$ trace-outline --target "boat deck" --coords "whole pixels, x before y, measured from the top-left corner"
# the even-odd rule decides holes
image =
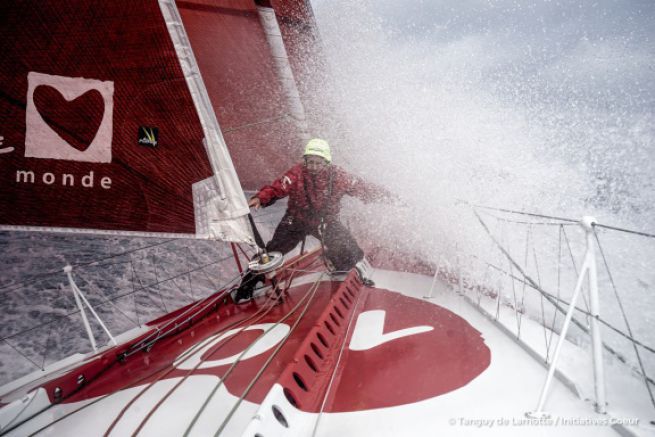
[[[562,382],[555,379],[545,407],[551,415],[551,420],[541,422],[528,419],[525,414],[536,407],[546,373],[544,367],[529,355],[514,341],[464,299],[457,295],[444,284],[437,283],[433,299],[428,300],[423,298],[430,291],[431,279],[420,275],[376,270],[374,279],[378,288],[397,291],[405,296],[437,305],[464,319],[474,329],[480,333],[485,346],[489,348],[491,357],[489,365],[479,375],[463,386],[435,397],[404,405],[378,410],[323,415],[317,435],[366,435],[374,422],[377,435],[500,435],[616,436],[617,432],[605,423],[607,418],[594,412],[591,402],[581,400]],[[446,361],[451,359],[449,349],[435,352],[436,360],[428,351],[416,365],[424,385],[437,384],[442,378],[452,378],[451,374],[443,371]],[[407,374],[394,377],[407,380],[416,376]],[[427,343],[422,346],[428,349],[437,346]],[[402,360],[402,356],[394,358]]]
[[[210,316],[153,347],[109,368],[83,389],[12,431],[8,435],[36,433],[64,435],[249,435],[297,435],[301,436],[366,435],[390,436],[439,435],[503,435],[612,436],[618,433],[607,424],[608,418],[595,413],[590,402],[581,400],[559,380],[554,381],[546,406],[553,419],[539,422],[524,416],[535,407],[546,375],[544,367],[469,303],[443,284],[437,284],[433,299],[424,299],[433,279],[420,275],[379,270],[373,272],[375,288],[363,288],[353,271],[345,278],[331,278],[323,273],[306,274],[295,281],[281,304],[269,305],[270,299],[263,295],[250,304],[236,306],[224,301]],[[23,400],[0,411],[4,429],[52,403],[53,389],[64,378],[76,378],[84,367],[45,384]]]

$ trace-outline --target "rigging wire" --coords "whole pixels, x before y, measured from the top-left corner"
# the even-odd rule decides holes
[[[105,432],[104,436],[108,436],[129,408],[144,394],[158,382],[193,356],[201,348],[218,336],[222,335],[239,324],[246,323],[235,335],[231,336],[212,350],[211,354],[215,353],[223,347],[230,343],[237,335],[248,327],[252,325],[252,320],[258,321],[266,315],[275,306],[273,305],[259,307],[257,312],[245,318],[232,323],[208,335],[206,339],[197,343],[183,353],[180,357],[186,354],[186,357],[177,362],[177,366],[173,365],[173,362],[161,370],[161,374],[148,384],[128,402],[124,405],[122,409]],[[134,434],[138,433],[160,405],[202,364],[201,360],[193,369],[189,369],[185,375],[165,394],[142,420],[142,422],[134,432]]]
[[[103,305],[108,304],[119,313],[132,323],[135,327],[139,326],[135,320],[130,317],[108,298],[104,292],[103,292],[101,287],[95,286],[94,288],[98,290],[102,295],[104,299]],[[82,274],[78,274],[78,278],[84,279],[90,290],[93,285],[93,283],[86,279]]]
[[[622,302],[608,264],[601,244],[598,235],[593,227],[592,228],[593,232],[603,260],[606,270],[621,312],[624,321],[630,337],[633,337],[633,333]],[[633,346],[641,372],[645,378],[645,383],[652,405],[655,406],[655,400],[652,391],[648,382],[647,376],[641,356],[641,355],[634,341],[632,341]]]
[[[504,217],[499,216],[486,211],[482,211],[482,213],[489,217],[495,218],[495,219],[509,223],[527,225],[553,226],[574,226],[578,223],[564,223],[555,221],[547,222],[532,222],[528,221],[514,220]]]
[[[623,232],[636,235],[643,236],[650,238],[655,238],[655,234],[638,231],[612,226],[597,223],[596,222],[595,227],[599,227],[612,230]]]
[[[169,242],[178,240],[181,238],[173,238],[171,239],[167,239],[161,242],[114,254],[108,256],[100,259],[89,262],[73,264],[71,264],[72,268],[91,266],[95,266],[96,264],[106,260],[133,253],[141,250],[145,250],[154,247],[160,246],[169,243]],[[4,290],[10,287],[15,287],[6,291],[10,292],[15,291],[23,287],[43,280],[48,277],[57,275],[58,276],[62,274],[62,269],[57,269],[59,270],[39,274],[37,278],[19,283],[5,284],[7,285],[0,286],[0,291]]]
[[[565,305],[569,306],[571,303],[544,290],[539,289],[529,282],[519,277],[512,275],[501,268],[489,263],[485,263],[490,267],[510,277],[514,280],[521,282],[526,282],[528,286],[538,292],[543,293],[547,300],[550,298],[555,300]],[[598,321],[618,334],[633,342],[650,352],[655,354],[655,348],[649,346],[643,343],[618,329],[602,318],[598,317]],[[589,333],[587,328],[580,322],[575,319],[572,319],[573,323],[586,333]],[[620,360],[625,362],[626,359],[605,344],[606,349],[616,355]],[[574,309],[583,315],[590,317],[592,317],[591,313],[575,306]]]
[[[146,291],[145,295],[150,301],[162,311],[165,312],[166,310],[165,305],[163,305],[163,299],[161,305],[156,300],[152,298],[151,293],[147,292],[150,290],[151,286],[144,286],[140,276],[136,271],[136,270],[133,263],[131,263],[133,275],[138,281],[141,288],[142,289]],[[136,299],[136,293],[135,295],[135,301]]]
[[[578,223],[579,220],[561,217],[539,214],[502,208],[498,208],[481,205],[475,204],[465,201],[460,201],[471,206],[475,209],[479,208],[484,209],[516,214],[522,215],[559,221],[573,223]]]
[[[606,326],[626,338],[633,344],[639,365],[640,369],[640,374],[644,377],[650,398],[652,404],[655,406],[655,399],[649,384],[654,382],[646,373],[641,357],[637,348],[637,344],[650,352],[655,353],[654,349],[647,346],[637,340],[633,335],[617,291],[616,286],[611,275],[610,271],[597,234],[594,227],[594,233],[599,247],[618,302],[625,322],[628,329],[628,335],[599,317],[596,318]],[[547,216],[510,210],[486,207],[474,205],[482,208],[544,218],[572,222],[573,220],[559,217]],[[543,296],[554,298],[560,301],[559,294],[555,297],[541,289],[532,279],[519,269],[519,270],[527,281],[521,281],[528,284],[534,289],[540,292],[543,300]],[[595,224],[595,226],[604,228],[652,238],[655,238],[654,234],[645,233],[607,225]],[[577,275],[577,270],[568,238],[563,228],[564,222],[559,226],[564,233],[571,258]],[[587,310],[587,312],[576,307],[577,310],[583,313],[587,316],[587,320],[591,317],[593,317],[589,311],[589,307],[584,293],[582,293],[583,301]],[[622,358],[622,362],[627,360],[607,345],[603,344],[605,348]],[[474,212],[489,235],[492,236],[488,229],[484,224],[474,208]],[[579,322],[573,318],[573,322],[580,327]],[[507,252],[508,260],[510,256]],[[556,309],[561,309],[556,305]],[[548,350],[548,342],[546,339],[547,345]],[[498,219],[503,219],[496,217]]]
[[[222,331],[218,333],[213,333],[207,338],[212,338],[227,331],[230,328],[242,322],[251,322],[242,328],[242,331],[253,324],[252,319],[256,317],[256,321],[260,320],[277,304],[277,296],[269,300],[270,305],[268,307],[264,306],[258,310],[258,312],[244,320],[239,321],[231,324]],[[151,410],[143,420],[134,434],[138,433],[145,423],[163,403],[201,363],[198,363],[194,369],[188,371],[186,375],[163,397],[159,401]],[[104,434],[108,435],[127,409],[131,405],[156,382],[171,372],[175,368],[171,368],[168,372],[158,376],[156,380],[138,394],[126,405],[107,431]],[[197,349],[202,347],[206,343],[203,341],[194,346],[191,350],[187,351],[188,356],[181,361],[183,362],[192,357]],[[235,334],[222,343],[214,352],[223,347],[237,336]],[[233,365],[223,376],[220,380],[225,381],[237,363],[233,363]],[[288,282],[285,292],[291,285],[293,278],[293,273]],[[257,317],[258,313],[265,310],[264,313]],[[239,357],[236,362],[240,361]],[[315,260],[310,266],[316,262]]]
[[[55,319],[34,326],[22,331],[0,338],[0,340],[9,339],[50,324],[55,322],[60,319],[74,315],[81,311],[77,309],[55,317]],[[150,287],[170,281],[185,275],[186,272],[174,276],[157,282],[158,283],[149,284],[145,287],[137,288],[130,292],[113,296],[107,300],[114,301],[124,297],[131,296],[133,293],[141,291],[146,287]],[[217,264],[232,257],[230,256],[202,266],[192,270],[196,271],[214,264]],[[104,306],[104,303],[97,307]]]
[[[491,207],[482,205],[474,204],[461,199],[456,199],[457,202],[467,204],[475,209],[479,208],[484,209],[515,214],[560,221],[571,223],[578,223],[581,221],[575,219],[553,216],[519,211],[508,209]],[[620,227],[596,223],[594,226],[608,229],[651,238],[655,238],[655,234],[641,231],[638,231]]]
[[[499,244],[493,235],[491,235],[486,224],[477,213],[475,210],[474,213],[482,225],[485,230],[503,253],[517,269],[525,279],[530,287],[543,294],[546,298],[556,309],[566,315],[566,312],[556,301],[555,297],[541,288],[536,282],[523,271],[516,261],[512,259],[508,252],[501,246]],[[629,335],[624,333],[599,317],[597,319],[609,328],[643,347],[650,352],[655,353],[655,349],[645,345]],[[611,347],[605,343],[603,343],[604,348],[625,362],[625,358]],[[572,318],[573,323],[586,333],[589,333],[588,328],[576,319]],[[652,379],[648,378],[651,383],[655,383]]]
[[[521,323],[521,318],[522,316],[518,310],[519,308],[514,281],[512,281],[512,294],[514,307],[515,311],[514,313],[517,325],[517,335],[521,336],[520,335]],[[503,222],[502,230],[500,238],[506,243],[508,239],[507,234],[507,227],[505,222]],[[499,320],[500,310],[500,297],[496,303],[496,319]],[[504,284],[500,278],[501,283],[500,284],[499,296],[502,296],[502,292],[504,287]],[[523,297],[525,293],[525,286],[522,291]],[[527,238],[526,244],[527,246],[529,239],[529,233]],[[509,263],[510,271],[512,271],[512,267]]]
[[[129,355],[143,349],[152,347],[154,343],[174,330],[177,332],[179,327],[192,320],[195,315],[202,313],[205,309],[215,305],[218,300],[223,299],[228,292],[226,284],[226,288],[223,292],[213,295],[214,299],[207,298],[197,302],[175,318],[164,325],[166,327],[175,322],[175,327],[167,332],[161,333],[161,327],[156,330],[154,340],[151,335],[144,340],[150,340],[147,342],[140,341],[130,352],[130,354],[122,354],[103,368],[90,380],[85,384],[80,386],[65,397],[64,400],[76,394],[80,390],[99,378],[103,374],[113,367],[117,361],[125,359]],[[55,423],[88,406],[115,393],[115,391],[84,405],[79,409],[68,413],[47,425],[41,429],[36,431],[36,434]],[[10,429],[0,430],[0,435],[10,431],[39,415],[53,405],[50,405],[35,413],[14,426]],[[12,335],[15,336],[26,332],[35,329],[40,326],[58,322],[62,319],[78,312],[78,310],[46,323]],[[181,317],[202,303],[206,303],[197,312],[189,317],[180,324],[177,323]],[[211,265],[219,263],[231,257],[228,256],[217,261],[203,265],[193,271],[206,268]],[[115,297],[110,300],[114,300],[142,290],[144,287],[138,289],[134,289],[132,293],[128,293]],[[150,284],[147,286],[153,286],[170,280],[174,280],[177,276],[161,281],[157,280],[155,284]],[[153,375],[163,369],[157,369],[156,371],[137,381],[137,383]],[[229,281],[228,285],[243,275],[239,274],[233,279]],[[16,349],[16,351],[27,359],[32,362],[33,361]],[[4,340],[13,348],[6,338]],[[121,389],[127,388],[130,384],[128,384]],[[177,277],[182,276],[188,273],[183,273]]]
[[[216,290],[218,289],[218,285],[207,273],[203,268],[201,271],[204,275],[208,281]],[[190,256],[197,263],[195,264],[200,264],[200,263],[197,257],[193,253],[187,245],[187,250]]]
[[[30,358],[26,354],[22,352],[15,346],[10,343],[7,338],[2,338],[1,340],[5,342],[8,345],[20,355],[26,359],[31,363],[37,368],[43,370],[43,368]]]
[[[576,278],[579,274],[578,270],[572,250],[569,238],[564,228],[562,228],[563,234],[565,238],[570,258],[575,271]],[[590,308],[588,303],[587,298],[583,291],[581,294],[583,301],[585,307],[588,313],[590,312]],[[586,319],[588,326],[589,324],[589,315]]]
[[[139,432],[156,411],[163,403],[202,363],[198,363],[193,369],[189,370],[183,378],[163,396],[144,418],[133,434],[134,435],[138,434]],[[269,297],[268,303],[271,305],[261,307],[254,315],[250,316],[246,321],[250,320],[249,324],[244,326],[239,332],[241,332],[253,324],[252,319],[256,317],[256,321],[260,320],[268,314],[278,303],[278,296]],[[220,379],[218,387],[223,384],[244,355],[261,338],[270,330],[267,330],[251,344],[248,347],[237,359]],[[238,333],[236,333],[219,346],[222,347],[231,340],[235,338]],[[134,401],[150,387],[150,385],[129,402],[130,405]],[[107,435],[124,412],[121,413],[115,420],[110,429],[106,431]],[[182,361],[187,361],[195,352],[188,351],[188,356]],[[174,369],[175,368],[171,368],[166,374],[158,376],[157,381]],[[291,286],[292,278],[290,278],[288,282],[287,289]],[[281,321],[278,321],[271,329],[278,325]],[[212,334],[209,338],[213,338],[218,334]],[[261,315],[257,316],[257,313],[264,311]],[[128,405],[124,407],[124,411],[130,406]],[[215,353],[218,348],[211,353]],[[202,343],[204,345],[207,340]],[[291,313],[295,311],[296,310],[292,310]]]
[[[140,327],[141,325],[138,309],[136,297],[135,283],[134,278],[135,280],[135,271],[132,258],[131,260],[130,258],[130,264],[132,277],[131,281],[132,289],[132,293],[131,295],[133,299],[134,307],[134,311],[138,326]]]
[[[53,319],[48,321],[31,327],[22,331],[0,338],[0,341],[4,341],[13,349],[30,362],[36,366],[34,367],[41,368],[35,362],[11,344],[8,340],[46,326],[48,326],[77,314],[80,312],[79,308],[77,309],[61,315],[53,316]],[[138,288],[133,291],[117,295],[107,299],[108,300],[97,305],[96,308],[102,307],[124,297],[132,296],[133,294],[142,290],[144,288]],[[226,258],[207,264],[196,269],[204,268],[210,265],[219,263],[231,257],[226,257]],[[158,282],[160,284],[176,278],[172,277]],[[228,284],[236,280],[236,278],[231,280]],[[132,355],[131,353],[127,353],[126,356]],[[186,273],[182,273],[181,275],[176,275],[178,277]],[[151,284],[148,286],[153,286],[157,284]],[[203,301],[201,300],[196,303],[200,303]],[[136,348],[135,351],[139,351]]]
[[[192,283],[191,278],[190,266],[188,257],[184,257],[187,267],[187,276],[189,287],[189,292],[191,295],[192,300],[196,300],[195,296],[194,296]],[[188,252],[189,251],[190,251],[188,244],[188,243],[185,246]]]
[[[158,249],[154,249],[156,250],[153,252],[152,263],[153,263],[155,280],[156,284],[159,280],[158,277],[158,271],[157,266],[158,268],[157,253]],[[167,314],[169,312],[162,295],[160,286],[157,284],[157,289],[161,302],[164,307]],[[218,288],[214,288],[217,290],[218,292]]]
[[[544,298],[543,294],[540,294],[541,322],[543,329],[544,338],[545,342],[546,357],[546,361],[548,361],[548,353],[549,345],[547,328],[545,312],[544,303]],[[537,280],[539,285],[541,286],[541,277],[535,248],[533,245],[533,256],[535,268],[537,275]],[[556,311],[553,312],[556,313]]]
[[[561,269],[562,247],[562,234],[563,226],[560,226],[558,230],[558,246],[557,269],[557,294],[556,298],[560,301],[561,291]],[[548,364],[550,353],[551,347],[553,343],[553,335],[554,335],[557,317],[558,312],[553,310],[553,316],[551,324],[549,328],[550,329],[549,338],[546,350],[546,361]]]
[[[531,242],[532,231],[532,227],[528,225],[526,232],[526,237],[524,257],[524,264],[526,271],[529,266],[529,250]],[[518,333],[520,337],[520,332],[521,324],[524,308],[526,286],[524,282],[522,289],[521,296],[521,304],[520,311],[518,311],[518,307],[516,313],[519,320]],[[509,248],[508,253],[509,255]]]
[[[293,118],[291,114],[285,112],[284,114],[259,121],[245,124],[233,127],[229,127],[221,130],[223,134],[249,128],[260,125],[269,124],[273,123],[285,118]]]
[[[203,307],[197,312],[188,317],[181,322],[178,321],[184,316],[203,304],[206,299],[202,299],[191,305],[173,319],[167,322],[163,325],[157,328],[157,330],[129,348],[123,355],[126,358],[144,349],[151,348],[155,343],[169,334],[176,331],[178,327],[184,325],[190,321],[199,313],[204,310],[207,306]],[[233,286],[232,284],[236,282],[238,279],[243,277],[243,274],[238,274],[231,279],[221,288],[226,290],[220,297],[211,302],[213,304],[222,298],[227,294],[227,290]],[[173,327],[165,331],[163,331],[171,326]]]
[[[161,305],[151,296],[150,289],[155,287],[148,285],[149,286],[144,286],[140,276],[137,272],[131,259],[131,264],[134,276],[136,277],[141,287],[147,291],[146,295],[159,309],[165,313],[167,309],[163,301],[163,299],[160,293],[158,292],[161,303]],[[145,258],[147,261],[147,253]],[[156,288],[159,288],[158,284]]]
[[[255,342],[264,336],[270,330],[290,317],[300,306],[304,300],[308,300],[305,306],[283,339],[281,340],[261,367],[255,376],[244,390],[218,429],[214,434],[214,437],[218,437],[225,428],[244,399],[283,346],[303,318],[310,306],[315,296],[321,280],[324,275],[321,275],[306,294],[298,302],[290,311],[286,316],[281,319],[272,327],[263,333]],[[188,437],[191,429],[193,427],[200,415],[204,410],[222,382],[222,379],[208,397],[201,408],[198,412],[184,434],[184,437]],[[242,353],[241,358],[244,354]]]
[[[146,380],[159,372],[165,370],[168,366],[168,364],[134,381],[130,381],[114,391],[105,395],[98,397],[76,409],[68,412],[41,427],[32,433],[30,437],[36,435],[49,427],[74,414],[111,396],[118,392],[142,381]],[[100,378],[104,374],[110,370],[116,363],[120,361],[121,357],[117,357],[116,359],[111,361],[96,374],[92,380],[88,380],[85,384],[81,385],[66,396],[62,400],[68,399],[76,394],[81,390]],[[227,294],[227,289],[198,302],[206,304],[198,310],[196,314],[200,313],[213,305]],[[51,404],[36,412],[29,417],[24,419],[19,423],[8,429],[0,430],[0,436],[4,435],[38,416],[52,407],[59,404]],[[176,326],[184,326],[184,321],[182,324]],[[175,319],[169,323],[172,323],[178,319]],[[143,346],[140,350],[146,349]]]

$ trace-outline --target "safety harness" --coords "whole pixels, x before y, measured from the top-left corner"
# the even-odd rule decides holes
[[[318,216],[319,222],[318,229],[317,229],[322,249],[322,257],[325,265],[328,271],[334,271],[334,267],[331,262],[327,259],[324,238],[327,225],[325,218],[326,213],[329,204],[332,199],[333,182],[334,172],[332,166],[329,167],[328,186],[328,191],[326,199],[322,206]],[[307,203],[315,218],[317,211],[308,193],[307,186],[308,188],[307,180],[303,171],[303,182],[305,187],[305,195]],[[312,188],[316,185],[312,177]]]

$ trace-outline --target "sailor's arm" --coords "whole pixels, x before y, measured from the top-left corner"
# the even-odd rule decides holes
[[[346,194],[358,198],[366,203],[373,202],[381,202],[392,203],[399,199],[397,195],[389,191],[385,188],[367,181],[357,176],[347,173],[345,178],[347,183]]]
[[[261,207],[261,201],[257,195],[253,195],[255,196],[251,197],[248,203],[248,206],[257,210]]]
[[[263,187],[249,200],[248,205],[253,208],[266,207],[287,196],[298,178],[299,172],[300,171],[299,166],[294,166],[282,176],[269,185]]]

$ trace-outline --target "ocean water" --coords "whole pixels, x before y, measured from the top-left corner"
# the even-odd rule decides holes
[[[230,244],[219,241],[183,239],[135,238],[26,232],[0,232],[0,294],[0,386],[73,354],[91,352],[91,346],[63,268],[72,264],[74,280],[113,335],[119,334],[236,283],[239,275]],[[273,207],[262,210],[253,215],[264,240],[270,239],[273,230],[284,211],[286,202],[279,202]],[[92,329],[99,347],[108,343],[109,339],[87,310]],[[245,246],[248,253],[253,251]]]
[[[519,308],[535,320],[552,320],[554,310],[548,303],[542,311],[541,295],[518,282],[508,280],[508,273],[522,277],[498,249],[473,213],[473,204],[578,220],[587,215],[596,217],[599,223],[655,234],[655,26],[655,3],[648,1],[607,0],[593,1],[383,0],[313,0],[325,60],[312,76],[324,76],[319,89],[334,116],[315,129],[331,141],[335,161],[399,194],[405,207],[353,203],[350,221],[362,232],[432,263],[460,272],[467,280],[501,296],[502,304]],[[601,229],[597,230],[610,272],[598,252],[599,288],[602,319],[627,334],[624,312],[635,338],[653,349],[655,316],[655,238]],[[585,235],[580,226],[564,222],[568,246],[560,228],[551,220],[487,210],[478,210],[493,235],[507,250],[528,276],[550,293],[569,301],[585,251]],[[639,366],[631,343],[610,329],[603,328],[605,338],[634,368]],[[655,355],[641,348],[648,375],[655,375]],[[572,339],[588,345],[585,335],[574,330]],[[587,286],[577,306],[588,308]],[[575,315],[587,325],[584,314]]]

